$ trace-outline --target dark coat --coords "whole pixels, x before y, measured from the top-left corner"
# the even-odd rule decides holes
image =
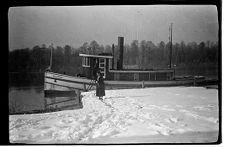
[[[105,96],[105,86],[104,81],[102,76],[98,76],[97,78],[96,91],[96,96],[101,97]]]

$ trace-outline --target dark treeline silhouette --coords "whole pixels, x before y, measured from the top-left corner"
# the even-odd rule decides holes
[[[182,41],[181,43],[177,43],[173,44],[173,49],[172,67],[176,69],[176,74],[182,74],[205,75],[212,74],[217,76],[218,68],[218,42],[209,42],[211,41],[197,43],[195,42],[186,43]],[[124,44],[124,68],[154,69],[161,68],[169,68],[169,50],[170,44],[162,41],[156,45],[151,41],[144,41],[139,42],[135,40],[130,44]],[[102,52],[106,52],[111,53],[111,45],[105,45],[107,46],[99,45],[95,40],[89,43],[85,42],[80,48],[74,48],[70,45],[66,45],[63,47],[59,46],[53,47],[52,71],[60,73],[65,73],[69,75],[75,75],[82,72],[81,59],[79,56],[79,53],[84,53],[97,54]],[[17,49],[9,52],[9,58],[8,62],[9,68],[9,72],[44,72],[50,64],[51,46],[47,47],[43,44],[42,46],[35,46],[31,49],[27,48],[23,49]],[[117,45],[115,45],[117,51]]]
[[[144,40],[139,43],[136,40],[131,43],[131,45],[126,45],[125,48],[125,53],[124,57],[125,61],[124,64],[132,65],[137,64],[135,65],[139,65],[139,68],[155,68],[168,68],[169,64],[169,52],[170,44],[168,43],[166,44],[162,41],[156,45],[151,41],[146,41]],[[172,50],[173,54],[172,59],[172,64],[175,66],[182,66],[186,65],[187,66],[193,64],[215,64],[215,66],[218,62],[218,44],[213,42],[210,43],[209,41],[205,42],[202,42],[198,44],[195,42],[193,42],[186,44],[182,41],[181,43],[177,43],[173,44]]]

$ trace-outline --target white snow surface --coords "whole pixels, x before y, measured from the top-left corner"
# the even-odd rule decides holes
[[[106,90],[106,95],[103,101],[100,101],[95,95],[95,91],[86,92],[82,93],[83,108],[75,110],[68,110],[56,112],[39,114],[13,115],[9,115],[9,137],[11,143],[46,144],[75,144],[98,143],[131,143],[148,142],[152,143],[159,142],[194,142],[194,138],[189,140],[189,137],[183,134],[194,133],[190,136],[195,136],[196,142],[206,142],[217,141],[219,126],[219,113],[218,90],[214,89],[206,89],[202,87],[163,87],[161,88],[127,89],[117,90]],[[200,133],[207,134],[215,131],[214,135],[210,135],[206,138],[197,134]],[[188,139],[182,140],[179,138],[183,135]],[[176,141],[175,139],[168,140],[168,138],[176,137]],[[165,138],[159,140],[159,138],[164,137]]]

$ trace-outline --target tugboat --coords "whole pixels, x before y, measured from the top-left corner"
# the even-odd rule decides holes
[[[95,88],[95,81],[93,77],[93,73],[95,69],[94,67],[97,62],[98,67],[103,76],[106,88],[107,89],[135,88],[149,87],[170,86],[197,85],[195,84],[205,81],[205,77],[201,76],[195,76],[191,77],[191,76],[180,78],[175,78],[175,69],[171,68],[161,69],[151,69],[147,70],[133,69],[123,69],[123,59],[124,37],[118,37],[118,51],[116,51],[113,43],[112,48],[112,53],[102,53],[97,55],[91,54],[78,54],[82,59],[83,74],[82,72],[83,77],[64,75],[66,74],[61,74],[50,71],[46,71],[44,78],[45,87],[45,91],[51,90],[55,90],[64,91],[78,89],[78,90],[87,91]]]
[[[81,91],[87,91],[96,89],[95,73],[98,69],[101,73],[104,79],[105,89],[112,89],[133,88],[156,87],[179,86],[197,86],[202,85],[217,84],[217,80],[211,80],[207,79],[203,76],[191,76],[175,77],[175,69],[170,67],[163,69],[149,69],[144,70],[138,69],[127,69],[123,68],[123,59],[124,37],[118,37],[118,46],[117,51],[114,47],[114,43],[112,46],[112,53],[102,53],[97,55],[91,54],[79,54],[82,60],[82,68],[83,70],[80,76],[70,76],[65,74],[61,74],[51,71],[52,60],[50,62],[50,68],[45,72],[44,79],[44,85],[45,103],[46,109],[57,110],[67,109],[82,108]],[[52,51],[51,53],[51,59],[52,59]],[[169,57],[172,58],[172,56]],[[171,59],[170,62],[171,65]]]

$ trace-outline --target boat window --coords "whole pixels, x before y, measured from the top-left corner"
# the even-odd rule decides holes
[[[139,81],[139,73],[134,73],[134,81]]]
[[[83,57],[82,62],[82,66],[85,67],[90,67],[90,58],[87,57]]]
[[[105,60],[104,58],[100,58],[99,60],[102,64]]]
[[[106,72],[105,68],[106,64],[106,59],[102,58],[99,59],[99,65],[100,71],[102,74],[104,79],[106,76]]]
[[[104,68],[105,66],[105,59],[100,59],[99,62],[99,66],[100,68]]]
[[[100,63],[100,68],[104,68],[105,64],[104,63]]]

